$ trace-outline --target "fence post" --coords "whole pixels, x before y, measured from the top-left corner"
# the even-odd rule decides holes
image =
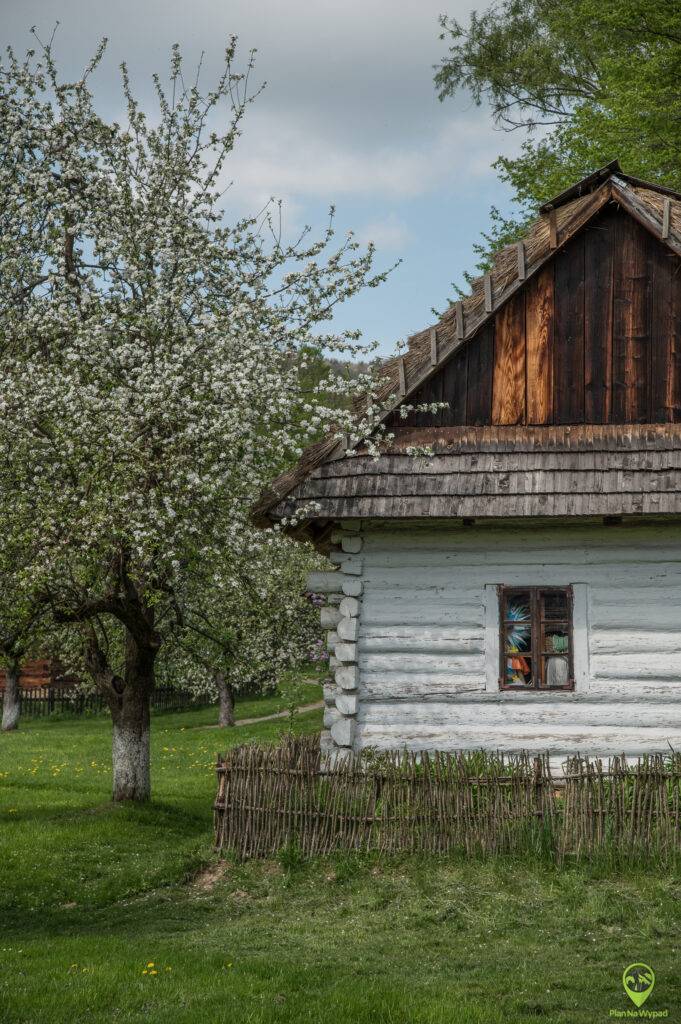
[[[534,757],[534,792],[535,814],[541,824],[543,824],[544,813],[543,804],[543,784],[541,759],[538,757]]]

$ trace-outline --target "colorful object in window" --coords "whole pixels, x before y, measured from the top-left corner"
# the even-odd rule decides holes
[[[529,642],[531,631],[529,607],[519,600],[511,600],[508,604],[506,615],[507,621],[515,624],[507,630],[507,641],[509,649],[528,650]]]

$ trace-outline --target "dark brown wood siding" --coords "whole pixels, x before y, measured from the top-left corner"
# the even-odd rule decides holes
[[[468,425],[681,422],[681,261],[626,213],[610,206],[562,249],[509,302],[408,400],[409,404],[448,402],[448,407],[437,414],[412,412],[404,419],[392,416],[387,426],[461,426]]]

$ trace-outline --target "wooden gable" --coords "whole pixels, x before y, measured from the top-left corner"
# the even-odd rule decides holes
[[[681,422],[681,259],[620,207],[610,204],[549,260],[488,321],[404,401],[409,405],[446,401],[449,407],[437,414],[412,412],[405,418],[395,411],[386,422],[390,426],[536,425]]]

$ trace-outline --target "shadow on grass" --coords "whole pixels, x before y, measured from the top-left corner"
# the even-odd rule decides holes
[[[0,825],[35,824],[57,824],[87,822],[91,819],[112,815],[131,823],[146,825],[163,823],[170,833],[180,836],[205,833],[212,826],[212,811],[209,801],[205,809],[197,810],[195,805],[188,800],[186,804],[163,801],[151,801],[145,804],[120,803],[110,800],[95,804],[88,804],[78,808],[68,804],[58,808],[43,806],[0,812]]]

